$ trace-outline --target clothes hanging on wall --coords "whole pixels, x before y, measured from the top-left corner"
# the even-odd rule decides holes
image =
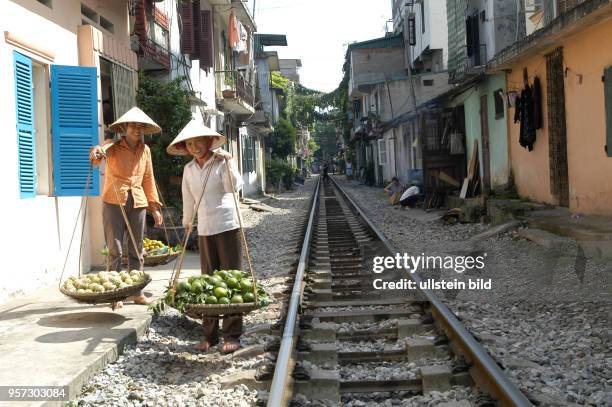
[[[534,129],[541,129],[543,125],[542,105],[541,88],[540,79],[536,76],[533,83],[533,98],[534,120]]]
[[[520,129],[519,142],[521,146],[528,149],[528,151],[532,151],[536,138],[534,95],[532,88],[528,83],[519,96],[517,95],[514,119],[515,123],[520,122]]]

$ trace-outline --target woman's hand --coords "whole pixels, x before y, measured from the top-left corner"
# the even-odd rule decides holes
[[[214,156],[217,157],[225,159],[229,159],[228,160],[232,158],[232,155],[228,152],[221,148],[218,148],[213,151]]]
[[[91,149],[89,159],[92,161],[97,160],[102,158],[106,158],[106,155],[105,151],[101,146],[97,145]]]
[[[163,218],[160,210],[158,209],[157,209],[152,212],[152,215],[155,222],[155,227],[160,227],[163,223]]]

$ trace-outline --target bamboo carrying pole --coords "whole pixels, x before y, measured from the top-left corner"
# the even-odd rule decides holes
[[[205,191],[208,181],[211,172],[216,160],[216,156],[213,155],[211,164],[206,176],[200,196],[194,208],[194,212],[191,220],[185,233],[184,242],[181,253],[177,262],[170,281],[170,290],[175,292],[177,283],[179,278],[186,250],[187,241],[192,228],[193,223]],[[230,169],[229,159],[224,157],[226,168],[232,191],[231,191],[239,223],[241,238],[244,247],[250,274],[253,281],[255,303],[258,302],[257,286],[250,256],[242,222],[242,218],[238,202],[236,195],[235,188]]]

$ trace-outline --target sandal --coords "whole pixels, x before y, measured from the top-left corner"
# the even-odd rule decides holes
[[[229,342],[225,342],[222,349],[222,353],[225,354],[229,354],[234,352],[238,350],[241,346],[239,342],[235,341],[227,341]]]

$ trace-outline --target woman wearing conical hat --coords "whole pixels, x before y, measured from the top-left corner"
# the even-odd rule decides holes
[[[123,246],[123,238],[127,228],[121,208],[122,205],[133,233],[133,237],[136,243],[136,249],[130,237],[128,241],[128,270],[144,270],[143,239],[147,209],[151,212],[157,227],[162,223],[161,207],[154,178],[150,148],[143,143],[143,135],[161,133],[161,128],[139,108],[133,107],[110,126],[111,131],[124,134],[120,140],[108,143],[103,146],[96,146],[91,150],[90,159],[95,166],[99,165],[104,158],[107,162],[104,187],[102,196],[103,206],[103,225],[106,244],[108,249],[107,270],[120,270]],[[138,304],[149,304],[142,292],[128,299]]]
[[[200,120],[191,120],[167,148],[167,152],[172,155],[189,155],[194,158],[184,167],[182,182],[183,212],[183,224],[187,231],[191,229],[191,222],[197,212],[198,222],[197,226],[201,268],[202,274],[211,274],[216,270],[242,270],[242,246],[240,236],[239,221],[232,194],[239,191],[243,184],[242,178],[231,155],[221,148],[226,142],[226,138],[203,125]],[[223,339],[223,353],[232,353],[240,347],[239,339],[242,332],[242,317],[225,317],[222,324],[221,335]],[[204,340],[195,346],[197,350],[205,351],[219,342],[219,328],[217,319],[203,319]],[[211,170],[206,186],[204,195],[201,194],[208,171]],[[195,207],[202,195],[199,207]]]

